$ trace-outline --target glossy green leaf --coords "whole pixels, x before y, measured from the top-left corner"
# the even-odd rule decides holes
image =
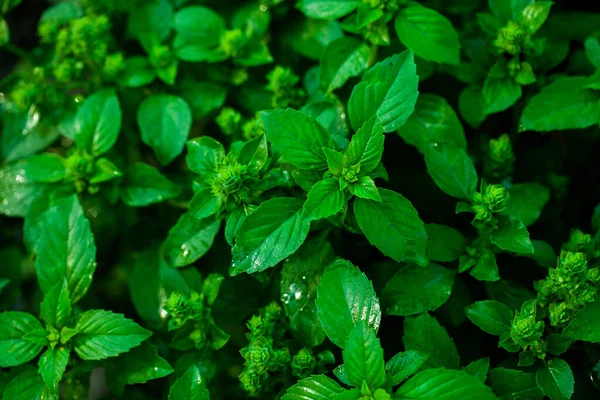
[[[536,377],[536,383],[543,393],[552,400],[563,400],[570,399],[574,392],[574,380],[573,373],[568,363],[559,358],[555,358],[547,360],[546,365],[537,370]]]
[[[289,388],[283,396],[281,400],[328,400],[336,398],[337,395],[343,392],[343,389],[334,381],[324,375],[313,375],[313,376],[299,380],[296,384]]]
[[[533,253],[534,251],[533,244],[529,238],[529,234],[523,222],[511,220],[499,229],[492,232],[490,236],[490,241],[503,250],[519,253]]]
[[[476,188],[478,177],[473,163],[466,152],[460,148],[450,144],[431,144],[427,149],[425,153],[425,161],[427,165],[427,171],[439,188],[450,196],[469,201],[471,200]]]
[[[394,398],[400,399],[439,400],[497,400],[491,389],[476,378],[463,371],[457,371],[441,369],[430,369],[419,373],[402,385],[396,393]]]
[[[104,153],[111,149],[117,140],[121,125],[122,113],[118,99],[113,90],[102,90],[91,95],[84,103],[77,113],[75,124],[76,131],[75,142],[77,146],[95,155],[99,155]]]
[[[180,191],[179,187],[162,174],[156,168],[144,163],[139,162],[130,165],[125,169],[124,178],[125,183],[121,194],[121,198],[125,204],[131,207],[141,207],[161,202],[176,197]]]
[[[58,283],[49,290],[45,295],[41,305],[41,317],[45,322],[58,329],[62,327],[66,323],[72,312],[70,295],[66,279],[62,280],[64,281]]]
[[[495,394],[502,400],[541,400],[544,396],[540,389],[538,388],[536,383],[535,374],[531,373],[526,373],[515,369],[499,368],[495,368],[489,371],[488,383],[492,388]]]
[[[66,369],[69,359],[70,353],[70,349],[62,346],[58,346],[53,349],[49,348],[42,354],[39,360],[39,372],[46,386],[54,392],[58,391],[58,385]]]
[[[343,87],[347,80],[360,74],[368,68],[371,52],[368,46],[360,40],[350,37],[343,37],[330,43],[323,53],[319,70],[320,74],[320,83],[325,91],[330,92],[339,88]]]
[[[466,248],[466,241],[461,232],[448,226],[436,224],[425,224],[425,229],[427,233],[427,256],[431,261],[450,262],[458,259],[461,255],[465,254]]]
[[[202,218],[196,218],[189,212],[182,215],[174,226],[170,229],[163,246],[165,260],[173,267],[180,267],[188,265],[196,261],[208,252],[211,248],[216,235],[220,229],[221,221],[214,217]]]
[[[332,178],[328,178],[316,183],[311,189],[307,195],[307,199],[303,206],[303,218],[310,221],[329,217],[337,213],[346,205],[347,197],[340,189],[339,180]]]
[[[393,386],[397,385],[415,373],[424,364],[428,357],[428,355],[419,351],[411,350],[406,350],[408,351],[398,353],[387,362],[385,367],[390,381]]]
[[[600,343],[600,302],[593,302],[581,309],[563,330],[562,335],[573,340],[578,340],[595,343]]]
[[[299,6],[300,10],[308,17],[319,19],[337,19],[346,15],[352,12],[360,5],[360,1],[356,0],[302,0]]]
[[[375,115],[363,124],[352,138],[346,150],[345,155],[350,165],[355,165],[360,163],[360,173],[365,174],[369,173],[375,169],[380,162],[383,154],[384,142],[383,128]]]
[[[30,314],[23,312],[8,311],[0,314],[0,367],[5,368],[22,364],[29,361],[38,355],[42,351],[43,345],[31,341],[24,337],[27,334],[37,330],[43,330],[42,326],[38,320]]]
[[[386,381],[386,376],[384,362],[383,351],[374,331],[369,327],[365,321],[360,321],[357,325],[350,333],[343,352],[344,370],[347,378],[352,385],[356,387],[360,387],[364,381],[372,391],[384,385]]]
[[[484,331],[490,334],[498,336],[510,330],[511,324],[515,313],[507,306],[497,301],[491,300],[485,300],[476,302],[466,308],[467,317],[476,325]]]
[[[206,383],[197,367],[194,365],[187,370],[185,374],[177,379],[170,389],[168,399],[171,400],[209,400],[210,398],[209,393],[206,387]]]
[[[122,392],[125,385],[131,385],[145,383],[151,380],[161,378],[170,375],[173,371],[169,363],[158,354],[156,346],[144,342],[139,346],[122,355],[115,359],[111,369],[112,371],[108,370],[108,375],[114,379],[117,383],[117,388],[118,392]]]

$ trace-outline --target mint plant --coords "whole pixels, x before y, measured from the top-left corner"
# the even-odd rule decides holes
[[[600,16],[590,2],[530,0],[266,0],[222,1],[160,0],[128,1],[57,0],[49,2],[0,1],[0,400],[118,399],[433,400],[573,400],[597,398],[600,387],[600,214],[597,163],[600,98]]]

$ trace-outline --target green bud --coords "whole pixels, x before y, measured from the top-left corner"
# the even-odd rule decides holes
[[[223,133],[227,135],[231,135],[239,132],[242,120],[242,115],[234,109],[230,107],[224,107],[221,111],[217,117],[216,117],[215,121]]]
[[[577,252],[584,251],[588,250],[592,243],[592,239],[591,235],[583,233],[583,232],[575,228],[571,233],[569,240],[564,246],[564,249],[571,252]]]
[[[524,62],[520,64],[520,69],[515,76],[515,80],[518,84],[523,85],[528,85],[536,82],[536,77],[532,67],[528,62]]]
[[[352,183],[358,181],[358,175],[360,171],[360,163],[350,166],[344,166],[341,173],[341,178],[348,183]]]
[[[307,348],[303,348],[293,357],[291,366],[293,375],[302,378],[307,377],[312,374],[316,366],[317,362],[311,351]]]
[[[488,156],[485,160],[484,166],[486,175],[496,180],[501,180],[511,175],[514,167],[515,158],[511,143],[510,138],[506,133],[495,139],[490,139],[488,151]]]

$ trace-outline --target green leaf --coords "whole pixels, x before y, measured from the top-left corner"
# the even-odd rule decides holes
[[[600,110],[600,104],[599,97],[585,88],[588,82],[587,78],[579,77],[571,77],[560,79],[543,88],[537,95],[533,96],[523,111],[520,120],[521,130],[546,131],[587,128],[598,123],[598,114]]]
[[[62,181],[67,177],[68,171],[65,163],[65,159],[55,154],[47,153],[31,156],[14,164],[13,165],[20,175],[27,181],[42,183],[54,183]]]
[[[472,199],[476,188],[478,177],[474,165],[465,150],[450,144],[432,144],[426,149],[425,156],[425,161],[427,165],[427,171],[439,188],[450,196],[469,201]]]
[[[205,381],[201,375],[195,364],[185,372],[185,374],[178,378],[172,386],[169,392],[168,400],[209,400],[210,398],[208,390],[207,390]]]
[[[89,179],[89,184],[96,184],[109,181],[120,177],[124,174],[109,160],[105,158],[100,158],[95,161],[94,166],[94,173]]]
[[[434,224],[425,224],[425,229],[427,233],[427,256],[431,261],[450,262],[457,260],[461,255],[465,254],[466,248],[466,240],[460,231],[444,225]]]
[[[368,200],[372,200],[377,202],[381,202],[382,200],[381,196],[372,178],[368,176],[361,176],[357,181],[349,185],[349,191],[354,195],[360,198]]]
[[[324,375],[314,375],[300,380],[286,391],[281,400],[330,400],[336,398],[336,395],[343,392],[343,389],[334,381]]]
[[[269,111],[261,111],[261,115],[268,140],[276,151],[280,153],[285,159],[298,168],[303,169],[326,169],[326,160],[323,148],[333,149],[334,145],[330,136],[324,128],[316,120],[300,112],[288,108]]]
[[[92,282],[92,277],[96,267],[96,248],[89,221],[85,217],[76,195],[71,196],[60,199],[44,213],[43,217],[46,222],[40,236],[35,267],[38,278],[38,282],[44,293],[48,293],[54,285],[61,284],[66,277],[72,303],[75,303],[84,296]]]
[[[75,127],[76,131],[75,140],[76,145],[94,155],[99,155],[105,153],[112,148],[116,141],[121,127],[122,114],[118,98],[113,90],[102,90],[91,95],[86,100],[77,113],[75,121]]]
[[[201,218],[194,218],[192,214],[189,212],[182,215],[174,226],[170,229],[163,246],[165,259],[171,267],[180,267],[188,265],[194,262],[203,256],[209,251],[220,228],[221,221],[215,217]]]
[[[398,399],[431,400],[463,400],[467,399],[480,400],[497,400],[491,389],[485,385],[475,377],[470,375],[463,371],[458,371],[439,369],[430,369],[419,373],[402,385],[393,398]]]
[[[58,397],[52,395],[49,388],[44,383],[41,376],[36,369],[32,367],[28,367],[24,372],[22,372],[11,380],[4,388],[2,400],[53,400]],[[61,5],[65,5],[69,3],[61,3]]]
[[[149,51],[154,43],[163,41],[168,37],[172,29],[173,7],[168,0],[149,0],[135,7],[135,11],[129,12],[128,27],[129,33],[139,40],[146,51]]]
[[[161,202],[176,197],[180,192],[179,187],[168,179],[155,168],[147,164],[141,162],[137,162],[128,166],[125,170],[124,177],[124,184],[120,193],[123,201],[127,206],[134,207],[142,207]]]
[[[562,335],[573,340],[580,340],[595,343],[600,343],[600,302],[596,301],[587,305],[576,314],[571,320],[565,329],[563,330]]]
[[[327,178],[316,183],[308,193],[306,201],[303,206],[303,218],[309,221],[316,220],[328,217],[338,213],[347,203],[347,196],[340,190],[340,186],[338,180],[334,178]]]
[[[423,364],[423,368],[439,368],[458,369],[460,365],[460,360],[454,342],[435,318],[426,313],[413,317],[406,317],[404,324],[404,332],[403,341],[406,350],[415,350],[429,355],[427,361]]]
[[[572,371],[569,365],[563,360],[559,358],[554,358],[547,361],[545,366],[541,367],[536,374],[536,383],[543,393],[552,400],[565,400],[570,399],[574,392],[574,379]]]
[[[258,174],[263,167],[267,163],[268,157],[268,143],[264,134],[245,143],[243,147],[240,150],[238,157],[238,162],[247,166],[247,171],[251,174]]]
[[[520,16],[520,24],[530,33],[534,33],[538,31],[547,19],[550,12],[551,7],[554,3],[551,1],[535,1],[537,2],[532,2],[523,9]]]
[[[179,87],[179,95],[187,102],[191,109],[192,113],[194,119],[205,117],[219,109],[224,105],[227,95],[227,89],[225,86],[211,82],[199,82],[195,80],[185,80]]]
[[[363,320],[350,332],[344,351],[343,352],[344,370],[348,380],[355,387],[360,387],[364,381],[368,385],[369,389],[374,390],[383,386],[386,381],[386,377],[383,353],[380,342],[375,333]]]
[[[126,59],[125,62],[124,68],[119,79],[120,85],[127,87],[136,88],[144,86],[152,82],[156,78],[156,74],[147,57],[139,56],[135,56]]]
[[[36,199],[48,194],[48,185],[35,182],[24,175],[22,167],[25,160],[0,168],[0,214],[17,217],[24,217]]]
[[[54,392],[58,392],[58,385],[66,369],[69,359],[70,353],[70,349],[62,346],[58,346],[53,349],[49,348],[43,353],[39,360],[39,372],[46,386]]]
[[[364,273],[347,261],[341,260],[335,262],[326,269],[317,288],[317,295],[316,304],[320,321],[329,339],[336,345],[341,348],[345,346],[351,331],[362,321],[366,321],[369,327],[376,331],[378,330],[381,318],[381,311],[378,299],[371,283]]]
[[[23,312],[8,311],[0,314],[0,367],[5,368],[15,366],[28,362],[37,356],[43,348],[42,344],[35,343],[24,337],[27,334],[39,330],[43,330],[42,326],[38,320],[30,314]]]
[[[360,163],[360,174],[367,174],[373,171],[380,162],[383,154],[384,142],[383,128],[375,115],[363,124],[352,138],[346,150],[345,155],[350,165],[355,165]]]
[[[154,94],[145,99],[137,110],[137,120],[143,142],[152,148],[158,160],[162,165],[166,165],[172,162],[182,151],[189,134],[192,123],[192,116],[190,108],[184,100],[177,96],[165,94]]]
[[[206,7],[198,6],[190,6],[181,9],[175,14],[174,21],[174,28],[177,33],[174,39],[173,46],[177,57],[185,61],[195,62],[210,61],[220,61],[228,58],[222,53],[217,50],[220,39],[224,34],[226,29],[226,25],[224,19],[214,11]]]
[[[383,126],[384,133],[396,130],[405,123],[414,109],[418,95],[418,78],[413,53],[408,50],[400,54],[390,57],[376,64],[365,73],[361,82],[354,87],[348,103],[348,113],[352,127],[357,130],[367,121],[376,115]]]
[[[272,267],[296,251],[305,240],[310,227],[310,222],[302,217],[302,199],[281,197],[283,198],[274,198],[264,202],[245,219],[237,234],[235,246],[232,250],[233,258],[230,274],[235,275],[245,272],[250,274]]]
[[[124,393],[124,385],[130,385],[146,383],[147,381],[164,377],[170,375],[173,371],[169,363],[164,359],[158,355],[156,346],[144,342],[139,346],[124,354],[115,359],[109,369],[107,369],[107,373],[116,383],[117,393]]]
[[[512,219],[520,221],[526,226],[531,225],[537,221],[545,205],[550,200],[550,190],[544,186],[536,182],[524,183],[514,185],[508,189],[509,194],[508,213]]]
[[[223,145],[219,142],[212,138],[207,136],[201,136],[203,137],[195,138],[187,142],[187,149],[188,153],[186,159],[188,167],[194,172],[205,178],[215,173],[218,169],[219,165],[225,161],[226,154]]]
[[[502,400],[541,400],[544,396],[540,389],[538,388],[536,383],[535,374],[523,372],[515,369],[497,368],[490,370],[488,382],[497,396]]]
[[[478,360],[477,360],[470,363],[465,367],[462,370],[475,377],[483,383],[487,380],[487,375],[489,370],[490,364],[490,358],[483,358]]]
[[[509,331],[515,313],[507,306],[497,301],[489,300],[476,302],[470,305],[466,310],[467,317],[476,325],[484,331],[492,335],[500,336],[502,334]]]
[[[62,280],[64,281],[58,283],[54,286],[45,294],[44,299],[41,304],[41,318],[47,323],[53,327],[59,329],[66,323],[72,312],[70,296],[66,279]]]
[[[490,70],[485,80],[482,92],[485,102],[485,113],[490,114],[501,112],[506,110],[515,104],[515,103],[522,95],[522,86],[515,82],[514,78],[510,77],[507,70],[506,61],[503,59],[497,62]]]
[[[503,250],[519,253],[530,254],[534,253],[533,244],[529,238],[529,234],[524,224],[520,221],[511,220],[499,229],[491,232],[490,241]]]
[[[385,189],[378,189],[382,199],[381,202],[359,198],[355,198],[354,210],[358,224],[370,243],[376,246],[382,253],[398,262],[408,261],[427,266],[426,249],[427,235],[423,223],[419,217],[417,212],[409,201],[398,193]]]
[[[468,149],[463,127],[454,110],[443,97],[432,94],[421,94],[418,98],[414,112],[405,124],[397,132],[407,143],[414,146],[423,154],[431,143],[450,143],[464,150]]]
[[[339,176],[342,172],[347,163],[344,154],[335,150],[324,148],[324,152],[327,160],[327,164],[329,172],[335,176]],[[319,176],[317,173],[317,178]]]
[[[319,69],[320,75],[320,84],[326,92],[331,92],[339,88],[343,87],[347,80],[360,74],[368,68],[371,56],[371,52],[368,46],[362,41],[352,37],[342,37],[330,43],[324,51],[321,57],[321,61]]]
[[[73,338],[74,348],[75,352],[84,360],[99,360],[115,356],[128,351],[137,346],[152,335],[153,333],[141,327],[131,320],[126,318],[121,314],[116,314],[109,311],[99,310],[91,310],[83,313],[78,316],[75,328],[78,332]]]
[[[460,55],[460,44],[458,35],[451,23],[448,19],[438,12],[432,9],[418,5],[413,5],[402,9],[395,18],[395,28],[401,43],[414,52],[417,56],[430,61],[455,65],[459,63]]]
[[[600,40],[595,37],[589,37],[584,41],[585,48],[585,52],[588,59],[596,69],[600,69]]]
[[[462,90],[459,96],[459,102],[458,106],[461,117],[473,128],[479,128],[481,124],[486,118],[485,106],[486,106],[484,98],[480,87],[476,86],[469,86]]]
[[[340,18],[347,15],[356,9],[361,3],[360,1],[356,0],[302,0],[299,5],[300,9],[306,16],[317,19],[325,19],[332,20]]]
[[[454,281],[455,272],[451,270],[434,263],[430,263],[427,267],[423,267],[408,265],[400,267],[398,271],[387,283],[382,295],[382,302],[387,313],[391,315],[405,316],[418,314],[429,311],[435,310],[441,306],[449,299]]]
[[[387,362],[385,367],[392,387],[397,385],[415,373],[425,363],[429,356],[425,353],[413,350],[406,350],[408,351],[398,353]]]

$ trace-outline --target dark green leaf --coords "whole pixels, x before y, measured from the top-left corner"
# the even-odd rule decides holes
[[[320,71],[320,83],[325,91],[330,92],[339,88],[343,87],[347,80],[360,74],[368,68],[371,52],[368,46],[363,42],[357,39],[350,37],[343,37],[330,43],[325,50],[321,58]]]
[[[125,170],[124,178],[125,182],[121,195],[123,202],[130,207],[141,207],[171,199],[177,196],[180,191],[179,187],[168,179],[155,168],[145,163],[138,162],[130,165]]]
[[[537,386],[535,378],[535,374],[523,372],[515,369],[495,368],[489,371],[489,384],[492,388],[495,394],[502,400],[542,400],[543,394]]]
[[[41,318],[47,323],[53,327],[59,329],[65,324],[70,316],[72,311],[70,295],[66,279],[62,280],[64,281],[58,283],[54,286],[45,294],[44,299],[41,305]]]
[[[442,367],[450,369],[459,369],[460,361],[454,342],[447,333],[445,329],[438,323],[438,321],[427,313],[425,313],[419,316],[406,318],[404,324],[404,333],[403,340],[406,350],[415,350],[429,355],[427,361],[423,364],[423,368],[438,368]]]
[[[529,238],[529,234],[524,224],[519,221],[511,220],[499,229],[493,231],[490,237],[491,242],[503,250],[519,253],[534,253],[533,244]]]
[[[475,377],[470,375],[463,371],[458,371],[439,369],[430,369],[419,373],[402,385],[393,398],[402,399],[429,400],[497,400],[497,398],[492,392],[492,390]]]
[[[554,358],[547,361],[545,366],[541,367],[536,374],[536,383],[543,393],[552,400],[565,400],[570,399],[574,392],[574,379],[572,371],[569,365],[563,360],[559,358]]]
[[[448,262],[454,261],[466,252],[466,240],[460,231],[444,225],[434,224],[425,224],[425,229],[427,233],[427,255],[429,259],[433,261]]]
[[[427,166],[427,171],[439,188],[446,193],[453,197],[469,201],[471,200],[476,188],[478,176],[472,161],[464,150],[451,144],[436,144],[430,144],[425,153],[425,159]]]
[[[484,331],[490,334],[498,336],[510,330],[512,320],[514,316],[514,312],[507,306],[497,301],[491,300],[486,300],[484,301],[478,301],[467,307],[467,317],[476,325]]]
[[[180,267],[188,265],[196,261],[209,251],[222,222],[214,217],[202,218],[196,218],[189,212],[182,215],[174,226],[170,229],[164,244],[164,256],[166,261],[173,267]]]
[[[197,367],[194,365],[188,369],[186,373],[175,381],[169,392],[168,400],[209,400],[210,398],[209,393],[206,387],[206,384]]]

